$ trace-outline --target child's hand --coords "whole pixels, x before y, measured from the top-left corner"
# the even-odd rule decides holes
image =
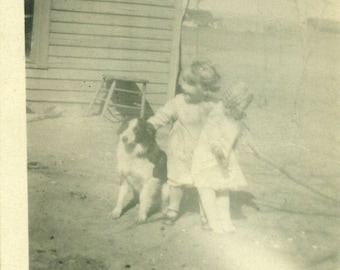
[[[214,156],[215,156],[219,163],[227,163],[226,157],[224,152],[223,149],[222,143],[218,141],[215,141],[211,143],[211,150]]]
[[[213,154],[218,159],[222,159],[224,158],[224,154],[223,152],[222,145],[218,142],[220,141],[213,141],[211,144],[211,150]]]
[[[218,141],[215,141],[211,143],[211,150],[214,156],[215,156],[220,167],[223,175],[226,177],[229,175],[229,164],[226,156],[223,150],[223,146],[222,142]]]

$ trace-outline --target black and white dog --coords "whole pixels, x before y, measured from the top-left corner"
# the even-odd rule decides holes
[[[110,214],[111,218],[119,218],[123,210],[129,202],[128,196],[131,191],[136,195],[139,194],[139,210],[137,220],[137,224],[145,222],[151,208],[155,203],[157,195],[162,194],[162,207],[165,206],[167,198],[167,187],[166,183],[167,177],[167,158],[165,153],[161,150],[156,141],[156,131],[152,125],[145,120],[140,118],[135,118],[131,120],[123,122],[118,131],[119,139],[117,150],[118,171],[120,178],[120,188],[116,205],[114,209]]]

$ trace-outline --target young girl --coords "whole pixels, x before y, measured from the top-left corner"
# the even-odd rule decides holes
[[[184,70],[182,74],[181,88],[183,93],[179,94],[169,101],[148,120],[156,129],[170,124],[170,129],[167,153],[168,157],[168,183],[170,187],[169,192],[169,204],[168,209],[163,218],[163,223],[167,225],[173,225],[178,216],[181,201],[183,197],[183,188],[187,186],[192,186],[193,182],[191,175],[192,155],[198,140],[204,123],[212,107],[216,106],[217,100],[215,96],[220,87],[220,76],[212,65],[208,62],[196,61],[189,67]]]
[[[245,117],[244,112],[253,99],[253,95],[243,83],[239,83],[228,91],[221,102],[211,111],[203,129],[196,148],[193,154],[192,175],[194,181],[194,185],[198,190],[202,208],[206,216],[201,216],[202,229],[208,226],[216,233],[230,232],[234,231],[230,216],[229,201],[229,190],[238,188],[245,185],[245,179],[233,151],[241,131],[241,123],[238,121]]]

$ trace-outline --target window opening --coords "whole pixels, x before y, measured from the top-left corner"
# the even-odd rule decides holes
[[[34,0],[25,0],[24,8],[25,10],[25,52],[26,58],[29,58],[30,56],[32,44],[33,25],[34,5]]]

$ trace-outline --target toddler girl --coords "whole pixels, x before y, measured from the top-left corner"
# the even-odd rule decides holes
[[[156,129],[170,124],[169,138],[167,151],[168,159],[168,165],[169,203],[168,209],[163,219],[163,223],[167,225],[172,225],[177,219],[183,194],[183,188],[186,186],[193,186],[191,175],[192,155],[198,140],[204,123],[212,107],[216,106],[217,100],[215,96],[220,87],[220,77],[216,70],[209,62],[197,61],[183,71],[181,83],[182,93],[177,95],[166,103],[162,108],[157,111],[155,115],[148,120]]]
[[[203,129],[196,148],[193,154],[192,175],[194,181],[194,185],[198,190],[201,203],[205,216],[201,216],[201,222],[204,229],[208,224],[215,233],[232,232],[234,228],[231,222],[229,204],[229,190],[238,188],[245,185],[245,180],[237,160],[233,151],[241,131],[241,123],[238,121],[245,117],[244,112],[253,99],[253,95],[243,83],[239,83],[228,91],[224,97],[210,113]]]

